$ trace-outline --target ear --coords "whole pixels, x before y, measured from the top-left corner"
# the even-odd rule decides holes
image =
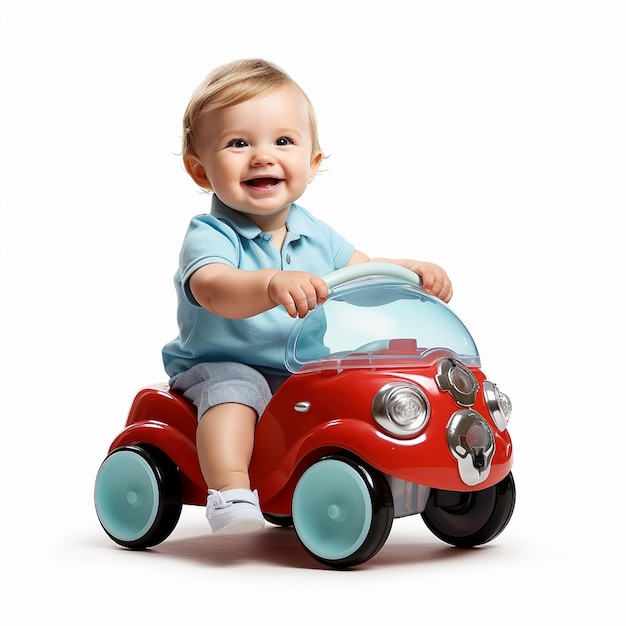
[[[212,190],[211,185],[206,175],[205,169],[199,158],[195,155],[190,153],[190,154],[185,155],[184,160],[185,169],[195,182],[201,187],[208,190]]]
[[[323,154],[321,150],[317,150],[312,156],[310,166],[310,174],[308,182],[310,183],[315,177],[322,162],[323,158]]]

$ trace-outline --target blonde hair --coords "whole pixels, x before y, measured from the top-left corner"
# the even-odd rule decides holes
[[[245,59],[232,62],[217,68],[206,77],[193,93],[185,112],[183,120],[183,158],[188,154],[197,154],[197,130],[199,121],[204,114],[213,111],[221,110],[264,95],[285,86],[294,86],[303,94],[309,113],[313,147],[313,153],[320,151],[316,117],[311,101],[301,88],[289,75],[276,65],[261,59]]]

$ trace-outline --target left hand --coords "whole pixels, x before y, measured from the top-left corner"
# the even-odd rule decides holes
[[[349,265],[371,261],[378,261],[392,263],[399,265],[408,269],[419,275],[422,279],[423,290],[434,296],[439,298],[445,302],[449,302],[453,294],[452,285],[447,273],[439,266],[433,263],[410,259],[370,258],[362,252],[355,250],[351,259]]]
[[[424,290],[428,293],[439,298],[445,302],[449,302],[453,294],[452,284],[445,270],[436,264],[428,262],[412,260],[395,261],[401,265],[421,276]]]

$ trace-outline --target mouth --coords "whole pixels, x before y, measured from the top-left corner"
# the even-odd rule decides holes
[[[271,177],[261,177],[257,178],[251,179],[244,181],[244,185],[251,187],[261,189],[272,189],[282,182],[282,179],[275,178]]]

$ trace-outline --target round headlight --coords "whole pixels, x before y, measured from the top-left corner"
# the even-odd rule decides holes
[[[410,384],[397,382],[384,385],[375,395],[372,405],[372,413],[376,421],[386,432],[400,438],[412,438],[422,431],[429,419],[430,409],[429,403],[426,397],[419,387]]]
[[[507,427],[510,418],[512,413],[512,404],[510,398],[505,394],[501,392],[495,384],[489,381],[484,381],[483,386],[483,391],[487,406],[496,426],[500,431],[504,431]]]

